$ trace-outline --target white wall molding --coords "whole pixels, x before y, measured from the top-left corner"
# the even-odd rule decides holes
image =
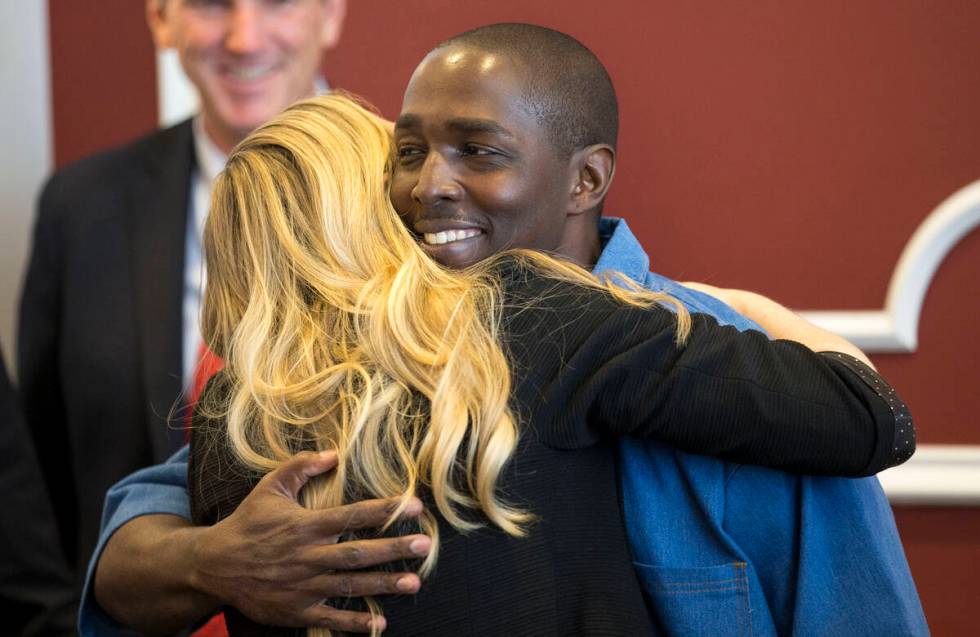
[[[884,309],[877,310],[800,312],[810,321],[850,340],[867,352],[913,352],[917,349],[919,322],[926,293],[939,266],[958,242],[980,224],[980,181],[976,181],[959,190],[942,202],[917,228],[900,256],[890,282]],[[879,479],[890,501],[895,505],[980,506],[980,445],[919,445],[917,451],[907,463],[879,474]]]
[[[897,505],[970,506],[980,505],[980,445],[919,445],[917,451],[907,463],[883,472],[878,477],[891,503]]]
[[[4,149],[0,153],[0,275],[0,341],[10,372],[14,373],[15,337],[15,316],[31,240],[31,230],[38,193],[52,166],[53,150],[48,3],[42,0],[24,0],[15,2],[0,2],[0,84],[4,89],[3,116],[0,120],[0,137],[4,142]]]
[[[198,99],[196,90],[183,71],[176,51],[171,48],[157,52],[156,63],[157,75],[158,120],[161,127],[168,127],[183,121],[198,111]]]
[[[913,352],[917,346],[919,320],[927,290],[941,263],[956,244],[980,224],[980,181],[976,181],[961,189],[942,202],[919,226],[904,249],[891,278],[884,309],[868,311],[809,311],[800,313],[808,320],[846,338],[868,352]]]

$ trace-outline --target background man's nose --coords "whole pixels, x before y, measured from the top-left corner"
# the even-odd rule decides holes
[[[227,14],[227,31],[225,43],[225,47],[228,51],[239,54],[246,54],[254,52],[261,48],[264,36],[264,23],[261,7],[254,3],[246,2],[236,2]]]

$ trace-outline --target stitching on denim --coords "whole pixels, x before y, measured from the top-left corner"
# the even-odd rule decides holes
[[[688,582],[679,581],[663,582],[658,584],[667,587],[680,587],[703,586],[714,585],[741,584],[744,578],[740,577],[735,577],[737,578],[714,580],[704,580]]]
[[[742,601],[745,618],[745,622],[738,622],[747,626],[748,632],[748,637],[752,637],[753,632],[753,628],[751,598],[751,590],[749,586],[747,574],[747,562],[736,562],[734,566],[744,587],[745,596],[739,596]]]
[[[706,583],[702,587],[684,588],[677,588],[655,584],[656,587],[666,594],[683,594],[699,592],[743,591],[748,592],[748,587],[746,583],[742,582],[724,585],[717,585]]]

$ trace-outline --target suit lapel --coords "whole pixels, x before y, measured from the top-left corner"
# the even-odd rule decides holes
[[[181,418],[167,420],[180,395],[182,383],[182,319],[185,237],[189,205],[191,173],[195,164],[190,122],[186,122],[149,139],[144,149],[142,166],[136,167],[130,201],[130,250],[140,355],[140,374],[146,397],[146,421],[155,461],[161,462],[184,442]]]

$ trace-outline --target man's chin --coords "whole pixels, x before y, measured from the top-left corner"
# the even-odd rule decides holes
[[[282,99],[262,96],[257,98],[225,99],[215,110],[215,114],[227,128],[247,135],[276,116],[291,103],[282,103]]]
[[[485,250],[486,236],[482,234],[471,238],[439,244],[419,243],[422,247],[434,260],[447,267],[455,269],[462,269],[489,257]]]

